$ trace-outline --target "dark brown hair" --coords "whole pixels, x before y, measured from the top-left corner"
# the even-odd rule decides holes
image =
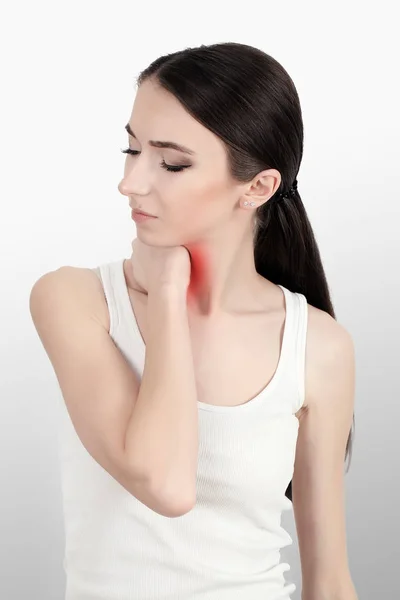
[[[258,273],[273,282],[305,296],[308,303],[328,313],[336,319],[317,243],[304,206],[298,191],[276,203],[279,194],[288,191],[297,178],[303,152],[303,122],[299,98],[293,81],[279,62],[259,49],[245,44],[230,42],[189,48],[159,57],[141,72],[137,80],[138,86],[150,77],[163,88],[175,96],[190,114],[225,143],[231,176],[239,182],[249,182],[262,170],[273,168],[281,173],[281,184],[274,195],[257,209],[254,234],[254,248],[255,266]],[[350,430],[344,458],[352,457],[352,431]],[[291,481],[285,495],[292,501]]]

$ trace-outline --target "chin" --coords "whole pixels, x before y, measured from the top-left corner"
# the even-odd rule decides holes
[[[160,235],[160,232],[154,233],[155,232],[146,231],[138,227],[137,230],[137,238],[144,243],[150,246],[159,247],[164,247],[180,245],[178,243],[165,238]]]

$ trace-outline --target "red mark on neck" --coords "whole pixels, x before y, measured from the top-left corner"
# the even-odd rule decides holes
[[[189,253],[191,262],[191,269],[190,282],[187,289],[187,300],[188,304],[193,303],[200,293],[205,287],[209,280],[210,264],[204,246],[197,244],[186,247]]]

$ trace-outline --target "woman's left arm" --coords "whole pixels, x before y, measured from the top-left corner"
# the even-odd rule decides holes
[[[344,462],[346,444],[352,425],[355,389],[355,357],[353,341],[348,331],[329,315],[321,312],[317,318],[320,326],[314,329],[312,374],[307,375],[306,398],[300,419],[294,471],[292,482],[292,499],[298,539],[302,574],[302,591],[301,600],[358,600],[349,570],[347,550],[345,517]]]

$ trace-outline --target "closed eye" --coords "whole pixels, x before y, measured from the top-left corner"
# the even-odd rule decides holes
[[[180,172],[187,168],[191,166],[191,165],[167,165],[163,159],[160,164],[163,168],[170,172]],[[141,152],[130,149],[132,148],[127,148],[122,150],[121,151],[121,152],[135,156],[139,154]]]

